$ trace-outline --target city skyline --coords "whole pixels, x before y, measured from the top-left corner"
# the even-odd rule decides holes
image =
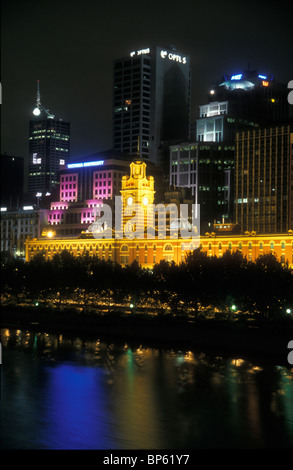
[[[1,312],[1,448],[14,458],[30,450],[64,451],[76,464],[120,464],[181,464],[196,467],[199,450],[293,449],[292,397],[293,393],[293,65],[292,7],[274,2],[200,0],[125,2],[34,0],[6,0],[2,1],[1,156]]]
[[[1,152],[26,157],[28,153],[28,128],[36,98],[36,84],[39,79],[43,104],[60,119],[71,122],[72,130],[72,159],[112,148],[112,89],[113,61],[127,55],[133,50],[156,45],[163,47],[170,44],[191,57],[191,121],[194,122],[199,105],[205,102],[208,91],[223,74],[236,73],[249,67],[265,74],[273,74],[278,82],[288,83],[292,76],[288,54],[291,44],[289,16],[286,11],[273,9],[272,5],[266,3],[266,8],[248,1],[243,9],[231,2],[225,3],[225,8],[217,2],[208,6],[184,1],[179,8],[169,2],[161,2],[156,7],[151,3],[148,9],[138,8],[131,0],[121,5],[115,2],[114,9],[106,6],[101,7],[95,2],[88,2],[81,13],[77,6],[64,2],[55,9],[54,4],[46,2],[41,5],[33,1],[28,4],[16,1],[16,8],[4,2],[2,9],[2,143]],[[239,29],[239,18],[244,29]]]

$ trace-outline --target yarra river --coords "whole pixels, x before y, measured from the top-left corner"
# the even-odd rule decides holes
[[[231,355],[217,355],[210,352],[153,348],[120,342],[105,342],[96,338],[49,334],[23,330],[2,329],[1,335],[2,353],[1,378],[1,449],[10,449],[204,449],[293,448],[293,366],[279,365],[266,360],[246,358]]]

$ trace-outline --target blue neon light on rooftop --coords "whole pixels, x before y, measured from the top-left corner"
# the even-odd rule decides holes
[[[100,161],[93,161],[89,162],[77,163],[68,164],[67,167],[68,168],[79,168],[84,167],[99,166],[104,164],[104,161],[102,160],[98,160]]]
[[[239,74],[231,76],[231,78],[229,79],[234,80],[241,80],[241,79],[243,75],[242,74]]]
[[[258,78],[266,80],[267,78],[267,76],[259,74],[258,77]]]

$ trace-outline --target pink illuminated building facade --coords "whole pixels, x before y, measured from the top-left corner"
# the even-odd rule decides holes
[[[107,204],[111,204],[115,197],[120,194],[122,176],[129,174],[129,165],[132,157],[122,154],[114,155],[107,153],[94,155],[86,159],[64,165],[60,172],[59,201],[51,202],[50,210],[48,212],[48,225],[52,226],[57,236],[73,236],[79,234],[87,229],[89,225],[95,221],[100,215],[103,205],[103,201],[107,201]]]

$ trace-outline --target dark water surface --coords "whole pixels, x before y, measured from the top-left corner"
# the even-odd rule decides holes
[[[25,331],[4,329],[1,336],[2,350],[1,383],[1,449],[210,449],[229,448],[293,448],[293,368],[230,356],[217,356],[204,352],[155,349],[120,343],[108,343],[93,339],[70,338],[66,336]]]

